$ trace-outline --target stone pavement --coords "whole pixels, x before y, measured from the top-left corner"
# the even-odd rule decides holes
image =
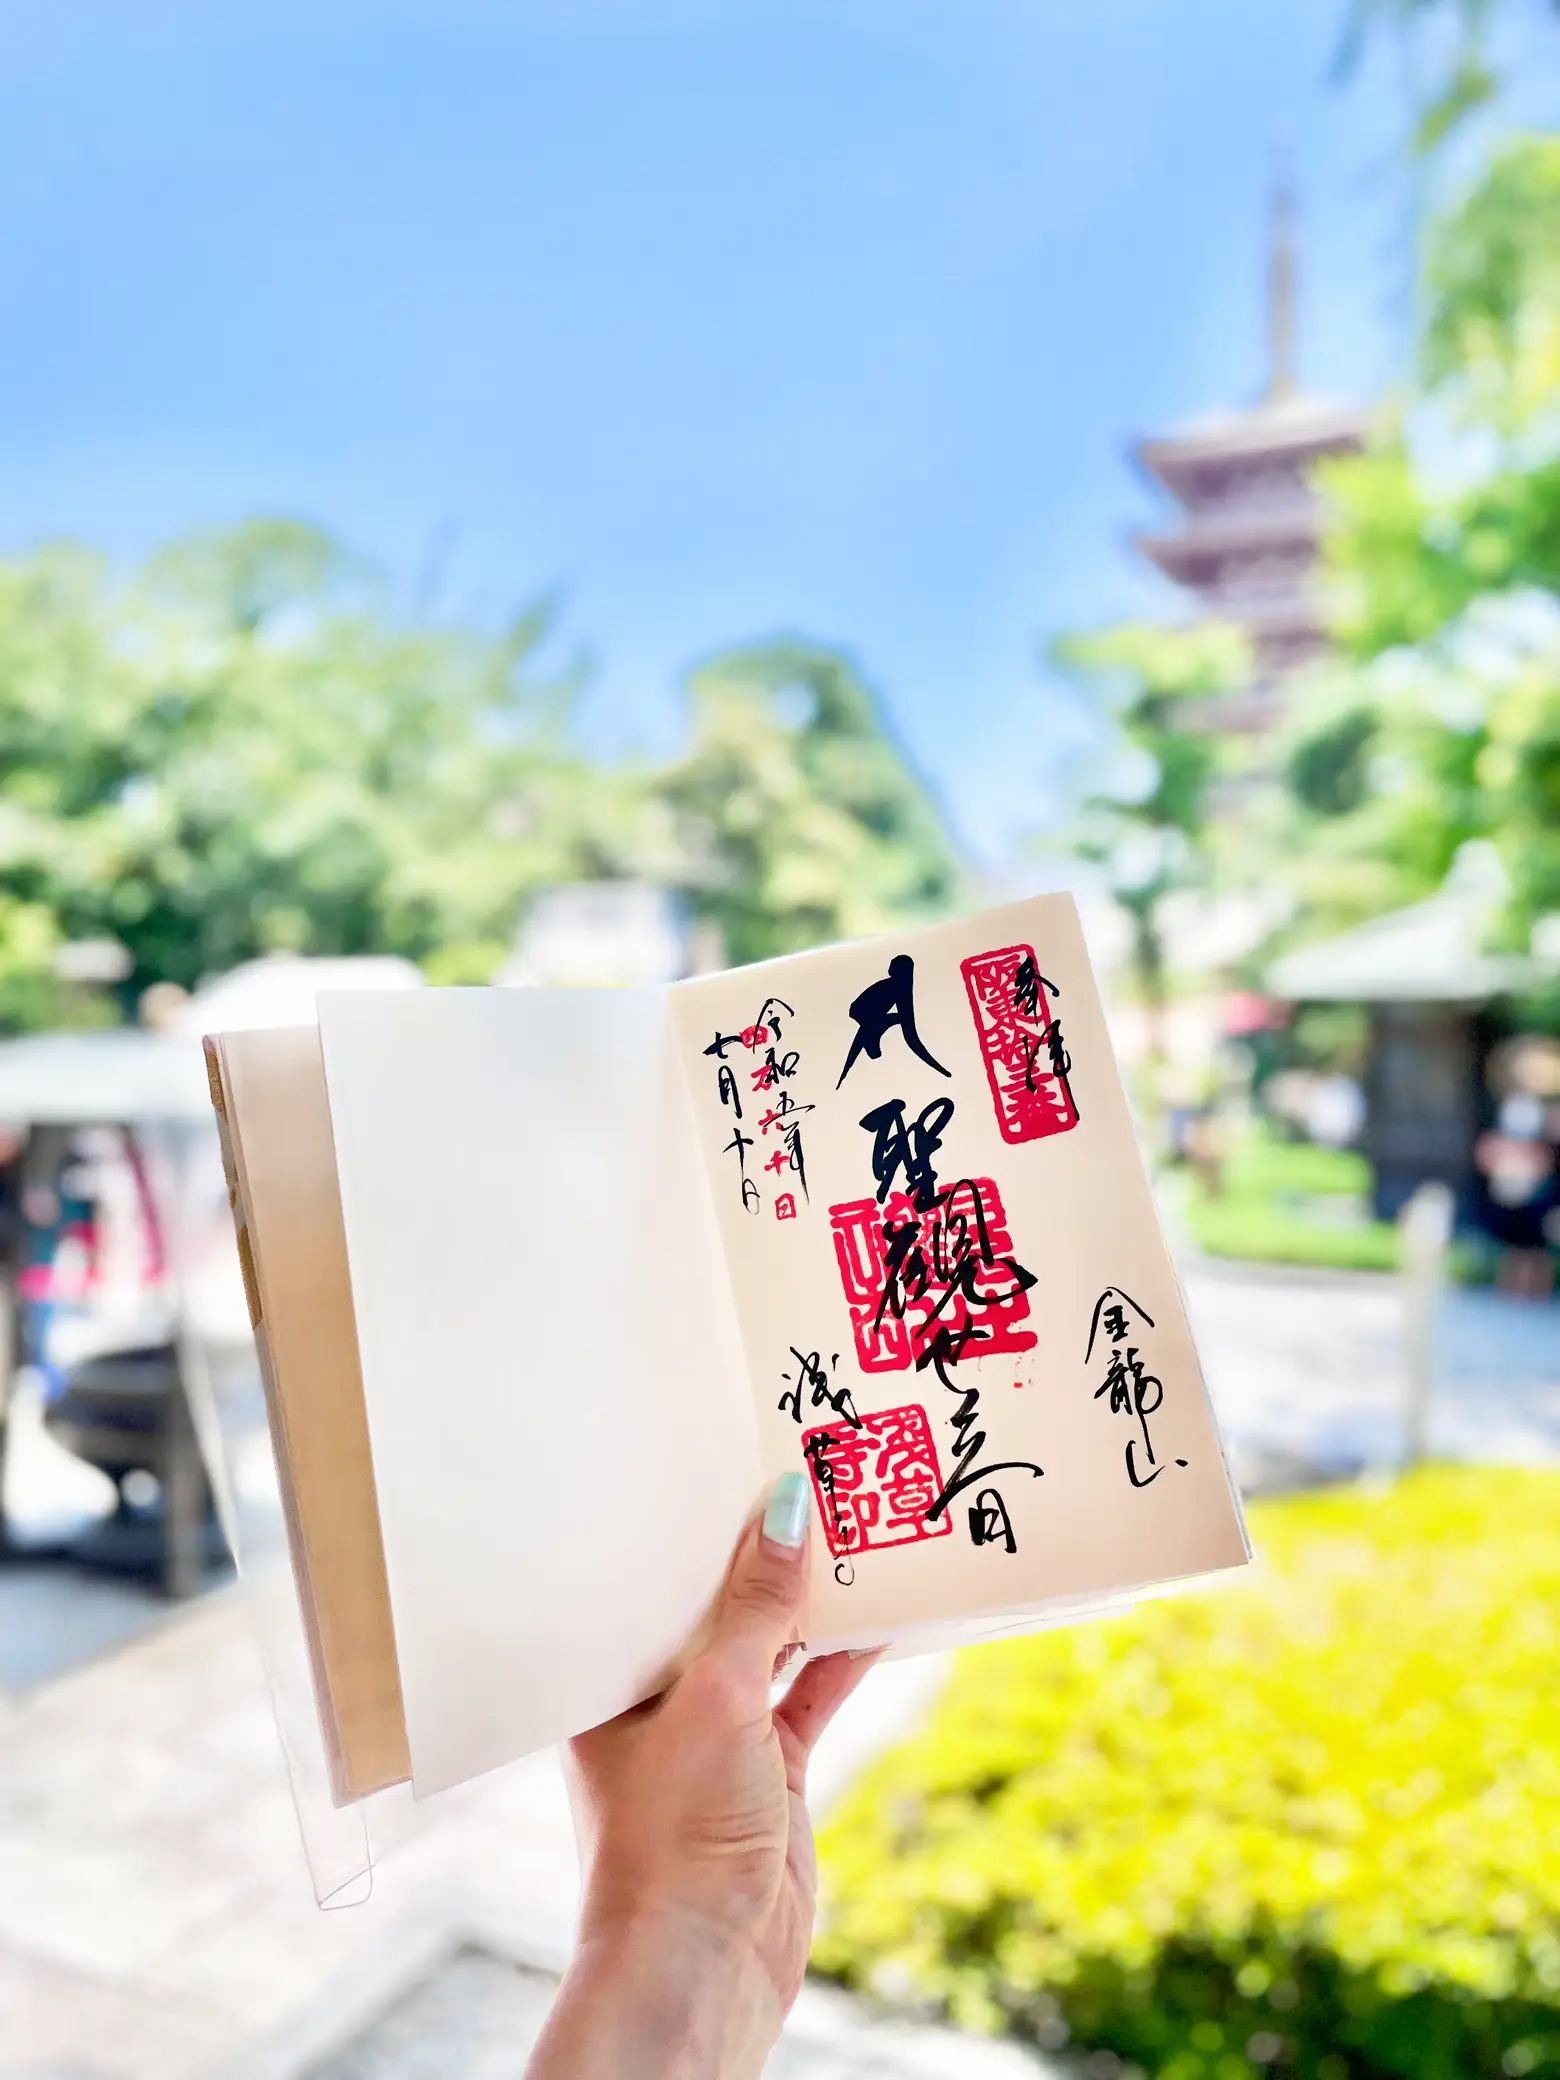
[[[1402,1291],[1393,1277],[1249,1266],[1179,1254],[1183,1286],[1200,1355],[1237,1475],[1248,1489],[1393,1466],[1401,1455],[1405,1393]],[[1436,1320],[1436,1382],[1430,1405],[1428,1439],[1432,1455],[1461,1460],[1531,1464],[1560,1457],[1560,1304],[1527,1302],[1484,1289],[1448,1289]]]
[[[32,1683],[25,1653],[0,1678],[0,2080],[412,2080],[516,2074],[567,1945],[577,1882],[567,1812],[554,1759],[534,1758],[443,1801],[441,1821],[380,1866],[370,1906],[321,1914],[309,1891],[267,1696],[238,1592],[221,1591],[182,1613],[161,1612],[132,1642],[49,1681]],[[1403,1393],[1398,1289],[1390,1279],[1262,1271],[1188,1261],[1183,1278],[1208,1376],[1242,1476],[1258,1486],[1392,1462],[1399,1447]],[[1431,1444],[1455,1456],[1528,1460],[1560,1453],[1560,1308],[1453,1292],[1442,1309]],[[772,2080],[902,2080],[919,2073],[987,2080],[1044,2070],[1017,2050],[920,2030],[884,2029],[823,1989],[808,1989],[771,2069]],[[819,1749],[818,1792],[825,1801],[877,1747],[912,1723],[941,1677],[941,1663],[922,1660],[878,1668]],[[0,1602],[0,1625],[36,1618],[36,1592]]]
[[[239,1590],[223,1590],[176,1614],[120,1652],[0,1704],[0,2077],[16,2080],[391,2080],[426,2073],[515,2074],[569,1940],[576,1893],[574,1846],[555,1758],[535,1757],[442,1801],[443,1818],[380,1866],[369,1906],[320,1913],[304,1870],[273,1721]],[[809,1988],[771,2070],[778,2080],[896,2080],[920,2073],[1003,2080],[1043,2070],[1012,2047],[872,2025],[853,2005]],[[936,1661],[876,1669],[819,1751],[819,1797],[827,1798],[871,1750],[915,1716],[942,1674]],[[463,2017],[459,2045],[446,2042],[454,2014]]]
[[[552,1975],[470,1945],[458,1951],[401,1997],[350,2044],[309,2068],[309,2080],[478,2080],[511,2080],[539,2033],[557,1985]],[[1046,2068],[1015,2047],[975,2042],[946,2031],[864,2020],[850,1999],[826,1989],[807,1987],[766,2070],[766,2080],[1041,2080]]]

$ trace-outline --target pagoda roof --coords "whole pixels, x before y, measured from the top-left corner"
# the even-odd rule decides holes
[[[1370,420],[1365,409],[1299,391],[1243,409],[1213,414],[1191,422],[1166,436],[1145,438],[1135,443],[1134,452],[1141,466],[1172,489],[1184,469],[1208,461],[1245,456],[1318,454],[1355,446],[1362,440]]]
[[[1314,548],[1321,534],[1321,516],[1312,508],[1288,506],[1275,510],[1200,517],[1176,534],[1141,534],[1134,537],[1136,547],[1160,567],[1175,576],[1209,556],[1252,555],[1283,548]]]

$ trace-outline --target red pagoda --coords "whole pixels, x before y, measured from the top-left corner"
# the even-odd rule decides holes
[[[1294,380],[1294,254],[1292,197],[1282,184],[1274,193],[1268,288],[1269,378],[1264,398],[1252,407],[1218,415],[1135,445],[1136,460],[1182,508],[1179,531],[1138,537],[1138,546],[1166,575],[1193,595],[1204,614],[1241,624],[1252,638],[1256,669],[1253,686],[1240,696],[1198,707],[1208,726],[1261,735],[1281,717],[1285,681],[1326,650],[1327,637],[1312,584],[1321,530],[1319,503],[1310,481],[1311,467],[1323,458],[1359,450],[1367,423],[1364,411],[1300,392]]]

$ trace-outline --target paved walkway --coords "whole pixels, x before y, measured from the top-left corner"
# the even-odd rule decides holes
[[[1182,1262],[1182,1279],[1197,1344],[1238,1477],[1248,1489],[1393,1466],[1401,1456],[1406,1389],[1401,1288],[1395,1278],[1368,1274],[1315,1273],[1193,1259]],[[1531,1303],[1483,1289],[1451,1289],[1442,1300],[1436,1320],[1436,1382],[1429,1409],[1428,1442],[1432,1456],[1496,1463],[1536,1463],[1560,1458],[1560,1302]]]
[[[224,1590],[169,1618],[125,1649],[24,1695],[0,1699],[0,2077],[9,2080],[325,2080],[519,2072],[524,2032],[568,1946],[576,1898],[575,1856],[562,1784],[553,1756],[533,1758],[442,1801],[441,1820],[381,1866],[368,1907],[320,1913],[306,1878],[267,1695],[238,1591]],[[929,2072],[975,2080],[1035,2080],[1040,2066],[1009,2047],[872,2026],[855,2007],[809,1989],[771,2069],[777,2080],[891,2080]],[[928,1660],[877,1669],[819,1748],[818,1789],[824,1801],[882,1741],[916,1716],[942,1675],[941,1664]],[[438,2061],[439,2016],[460,2010],[460,1989],[487,1991],[466,2014],[459,2066]]]
[[[568,1942],[576,1889],[573,1847],[558,1769],[550,1756],[523,1763],[444,1801],[441,1822],[382,1865],[370,1907],[320,1914],[308,1889],[267,1696],[237,1592],[222,1591],[178,1614],[136,1605],[137,1638],[50,1681],[33,1682],[38,1659],[16,1654],[0,1682],[0,2080],[454,2080],[516,2073]],[[1243,1476],[1259,1484],[1393,1460],[1399,1445],[1403,1394],[1398,1290],[1391,1280],[1261,1272],[1192,1262],[1184,1282],[1210,1381]],[[1527,1460],[1560,1454],[1560,1312],[1483,1293],[1453,1293],[1443,1309],[1431,1444],[1457,1456]],[[1011,2047],[869,2026],[855,2007],[809,1988],[771,2070],[773,2080],[887,2080],[919,2074],[994,2080],[1043,2070]],[[817,1790],[825,1801],[875,1749],[914,1720],[941,1678],[942,1664],[923,1660],[877,1669],[820,1748]],[[39,1621],[50,1595],[70,1597],[58,1584],[0,1602],[0,1626]],[[100,1642],[84,1620],[76,1644],[88,1652]]]

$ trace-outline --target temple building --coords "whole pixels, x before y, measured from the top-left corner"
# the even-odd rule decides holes
[[[1285,685],[1295,671],[1325,652],[1327,640],[1313,584],[1322,518],[1309,471],[1322,458],[1356,452],[1362,446],[1368,417],[1361,409],[1309,395],[1296,386],[1294,363],[1295,268],[1292,194],[1281,184],[1273,197],[1268,289],[1268,383],[1260,403],[1191,423],[1179,431],[1136,443],[1135,460],[1181,509],[1176,531],[1139,536],[1136,543],[1157,567],[1192,596],[1201,614],[1240,623],[1252,638],[1256,676],[1247,692],[1198,707],[1207,726],[1261,736],[1282,717]]]

